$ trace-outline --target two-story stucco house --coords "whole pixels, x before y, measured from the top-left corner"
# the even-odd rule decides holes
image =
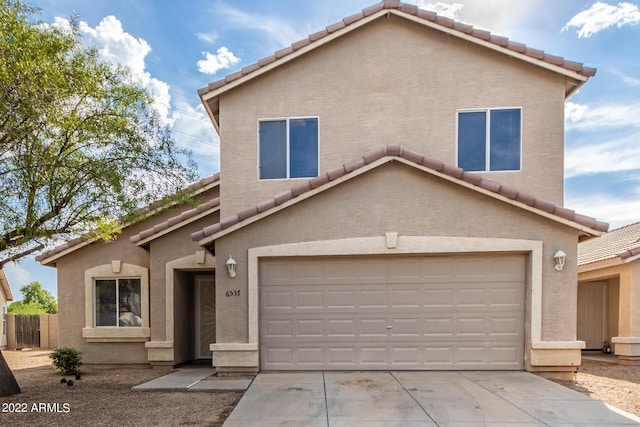
[[[365,9],[198,91],[220,137],[221,174],[201,184],[203,205],[183,213],[174,211],[127,229],[116,243],[77,241],[41,256],[41,262],[59,269],[60,342],[83,350],[86,363],[155,365],[178,364],[206,356],[220,372],[271,370],[410,370],[449,369],[525,370],[559,378],[574,373],[584,344],[576,339],[577,241],[601,234],[608,226],[563,207],[563,145],[565,100],[594,74],[595,70],[397,1],[387,1]]]

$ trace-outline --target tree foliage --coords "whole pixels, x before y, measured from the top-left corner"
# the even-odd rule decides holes
[[[8,312],[15,314],[35,314],[46,313],[53,314],[57,313],[58,308],[56,299],[48,290],[43,288],[39,282],[35,281],[19,288],[24,298],[20,301],[16,301],[10,304],[8,308]]]
[[[107,63],[99,58],[97,50],[82,46],[77,20],[71,19],[71,26],[64,28],[29,20],[38,10],[18,0],[0,0],[0,140],[0,264],[33,252],[55,239],[74,237],[92,231],[102,238],[113,236],[115,219],[133,220],[140,207],[169,194],[174,194],[195,179],[195,169],[187,151],[177,148],[168,128],[162,125],[157,113],[152,107],[153,100],[127,68]]]

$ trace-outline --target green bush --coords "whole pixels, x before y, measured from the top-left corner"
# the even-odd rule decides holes
[[[82,363],[82,352],[79,351],[72,348],[55,348],[49,356],[53,360],[53,364],[61,371],[62,375],[75,375],[79,374],[79,368]]]

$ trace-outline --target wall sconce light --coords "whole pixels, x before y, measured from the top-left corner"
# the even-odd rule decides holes
[[[554,257],[555,261],[555,270],[558,271],[562,271],[564,267],[566,258],[566,253],[561,250],[559,250],[555,253]]]
[[[225,264],[227,268],[229,276],[232,278],[236,277],[236,269],[237,263],[230,255],[228,259]]]

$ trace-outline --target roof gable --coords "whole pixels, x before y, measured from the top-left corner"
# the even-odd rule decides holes
[[[548,54],[541,50],[529,47],[524,44],[512,41],[505,37],[495,35],[490,33],[419,8],[414,5],[405,4],[397,0],[385,0],[378,4],[364,9],[360,12],[331,25],[268,56],[198,90],[198,93],[219,133],[219,95],[259,76],[373,21],[391,14],[440,31],[563,75],[568,78],[564,96],[568,97],[597,72],[594,68],[584,67],[582,63],[566,60],[562,57]]]
[[[640,222],[636,222],[613,230],[607,233],[604,233],[601,237],[580,243],[578,247],[578,265],[584,265],[617,258],[623,261],[631,261],[640,255]]]
[[[190,236],[204,246],[223,236],[242,228],[324,191],[389,162],[398,161],[415,168],[477,192],[578,230],[582,235],[597,236],[608,229],[608,224],[537,198],[483,177],[476,173],[466,172],[460,168],[447,165],[442,162],[403,148],[399,145],[389,145],[366,154],[360,158],[299,184],[284,192],[233,215],[223,218],[217,223],[206,227]]]
[[[5,298],[8,301],[13,301],[13,296],[8,281],[4,272],[4,271],[0,265],[0,289],[4,292]]]

